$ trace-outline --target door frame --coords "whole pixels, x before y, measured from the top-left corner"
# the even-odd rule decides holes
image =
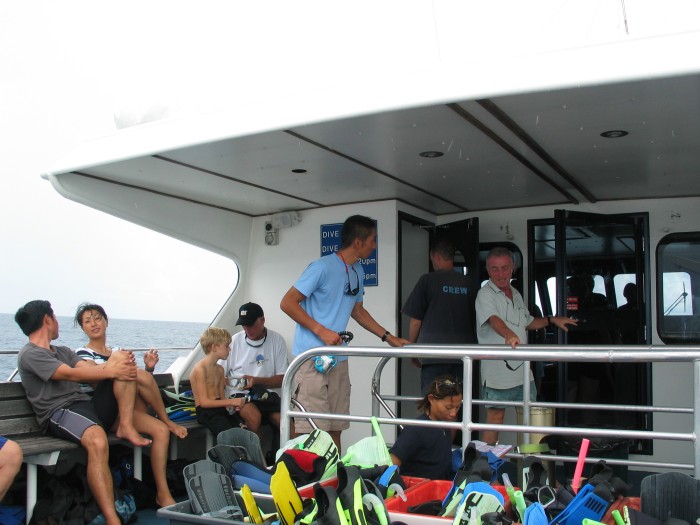
[[[603,214],[579,212],[567,210],[554,210],[554,218],[528,220],[528,307],[533,308],[535,304],[535,280],[537,276],[536,241],[542,241],[535,238],[536,226],[554,226],[554,254],[555,275],[557,284],[555,302],[556,312],[563,315],[567,308],[566,284],[567,274],[567,264],[566,243],[561,240],[566,239],[567,229],[571,222],[580,220],[588,224],[626,223],[632,226],[635,239],[635,268],[640,320],[644,314],[644,327],[640,334],[644,340],[643,344],[651,344],[652,339],[651,316],[651,302],[649,228],[649,213],[643,212],[616,214]],[[636,396],[638,403],[648,405],[652,404],[652,374],[651,365],[647,363],[638,376],[642,382]],[[567,370],[566,363],[558,363],[558,378],[557,401],[564,401],[566,397],[567,381]],[[652,446],[648,440],[638,442],[635,453],[652,454]],[[653,427],[652,415],[640,416],[644,428],[650,431]],[[567,344],[567,333],[556,329],[556,344]],[[561,414],[566,424],[565,414]]]

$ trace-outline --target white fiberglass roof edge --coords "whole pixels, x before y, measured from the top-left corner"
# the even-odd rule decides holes
[[[234,100],[234,93],[226,107],[208,112],[153,122],[119,130],[111,135],[87,141],[65,156],[46,173],[47,177],[123,160],[156,154],[183,147],[371,113],[526,92],[686,74],[700,72],[700,56],[693,51],[700,48],[700,31],[686,33],[498,59],[486,59],[481,56],[481,60],[408,71],[359,72],[351,77],[344,71],[321,88],[310,86],[281,93],[277,98]]]

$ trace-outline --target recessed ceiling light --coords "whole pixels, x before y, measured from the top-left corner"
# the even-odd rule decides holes
[[[308,170],[299,168],[297,169],[292,169],[291,171],[298,174],[307,173],[307,171]]]
[[[629,134],[629,132],[624,130],[610,130],[608,131],[602,132],[600,135],[605,138],[620,138],[625,136]]]
[[[444,155],[444,153],[437,151],[425,151],[420,153],[419,152],[419,156],[426,158],[436,158],[440,157]]]

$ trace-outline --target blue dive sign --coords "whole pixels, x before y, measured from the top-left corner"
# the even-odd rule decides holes
[[[335,253],[340,249],[341,237],[342,223],[336,224],[321,224],[321,257]],[[378,276],[377,249],[375,249],[367,259],[359,259],[365,273],[364,286],[378,286]]]

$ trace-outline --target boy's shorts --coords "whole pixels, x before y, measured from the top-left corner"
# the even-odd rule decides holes
[[[55,410],[52,414],[49,423],[49,429],[55,436],[79,443],[85,431],[91,426],[98,425],[108,431],[112,428],[118,417],[118,405],[113,392],[113,384],[111,380],[103,380],[98,384],[91,401],[80,401],[63,408]]]
[[[495,389],[483,385],[483,389],[482,396],[484,400],[499,401],[523,401],[523,386],[521,385],[507,389]],[[536,387],[534,381],[530,381],[530,401],[536,401]],[[486,405],[487,408],[492,409],[504,409],[508,407],[501,405]]]
[[[320,373],[315,368],[313,358],[301,365],[295,376],[294,398],[303,406],[306,411],[330,414],[349,414],[351,387],[349,376],[348,360],[340,362],[327,373]],[[330,420],[313,419],[319,429],[326,431],[340,431],[349,428],[349,421]],[[299,434],[312,432],[313,428],[306,418],[295,418],[295,432]]]
[[[197,421],[204,426],[208,428],[216,439],[220,433],[233,428],[246,428],[243,420],[238,412],[229,413],[225,407],[213,407],[205,408],[197,405],[196,409]]]

